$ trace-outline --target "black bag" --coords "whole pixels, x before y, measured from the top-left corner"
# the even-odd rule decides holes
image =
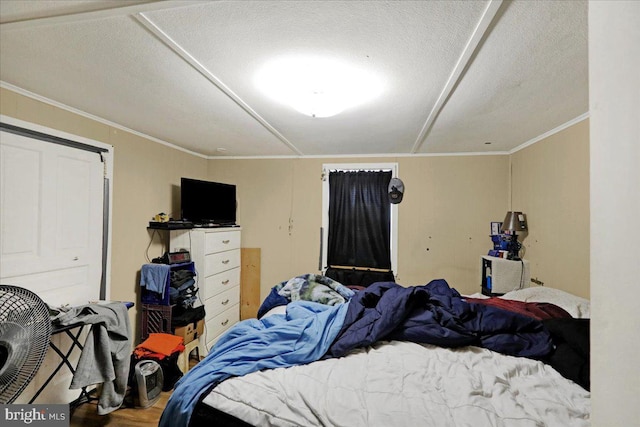
[[[204,306],[200,306],[192,308],[185,308],[181,306],[177,305],[172,308],[172,314],[171,323],[172,329],[194,323],[205,318],[205,310]]]

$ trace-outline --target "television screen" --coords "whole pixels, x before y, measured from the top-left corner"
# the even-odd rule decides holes
[[[212,223],[218,225],[235,225],[236,221],[236,185],[192,179],[183,177],[181,180],[181,220],[190,221],[196,224]]]

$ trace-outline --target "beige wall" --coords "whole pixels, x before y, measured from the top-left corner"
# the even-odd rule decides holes
[[[512,171],[512,209],[527,213],[529,230],[523,241],[526,251],[525,258],[530,261],[532,278],[536,278],[548,286],[564,290],[583,297],[589,298],[590,222],[589,193],[589,121],[585,120],[511,155]]]
[[[140,267],[147,262],[146,253],[151,258],[161,255],[164,250],[159,235],[155,235],[146,228],[150,219],[159,212],[179,212],[179,193],[180,177],[185,175],[206,178],[207,160],[154,142],[149,140],[4,89],[0,89],[0,113],[12,117],[92,139],[114,146],[112,247],[111,299],[139,302],[138,284]],[[135,340],[139,343],[139,303],[130,312],[130,318],[135,328]]]
[[[491,247],[489,222],[502,220],[512,199],[512,206],[527,213],[531,230],[523,242],[527,247],[526,258],[531,261],[532,275],[552,286],[584,296],[589,295],[588,123],[582,122],[516,153],[510,157],[505,155],[365,158],[363,162],[399,162],[399,174],[406,186],[406,194],[399,208],[399,257],[398,282],[404,285],[424,284],[433,279],[444,278],[462,293],[479,292],[480,258]],[[242,247],[261,247],[261,297],[265,297],[273,285],[296,275],[318,271],[322,199],[321,169],[323,163],[355,163],[359,159],[288,159],[206,160],[3,89],[0,95],[0,113],[9,116],[108,143],[115,146],[112,259],[112,299],[139,301],[137,293],[140,265],[164,251],[159,237],[146,229],[149,219],[159,211],[179,215],[179,180],[181,175],[238,184],[238,219],[243,228]],[[137,326],[138,310],[131,310],[131,318]],[[513,174],[511,189],[509,185],[510,160]]]
[[[511,203],[512,209],[527,213],[530,230],[524,236],[525,256],[531,263],[531,275],[549,286],[589,298],[589,144],[588,121],[583,121],[509,156],[467,156],[367,158],[362,162],[398,162],[400,175],[408,190],[399,208],[399,255],[398,282],[404,285],[423,284],[434,278],[444,278],[462,293],[479,292],[479,257],[490,249],[489,222],[502,220]],[[210,160],[208,178],[238,185],[239,203],[238,219],[243,228],[242,246],[262,248],[261,295],[263,299],[273,285],[296,275],[318,271],[322,194],[320,175],[323,163],[358,162],[354,159],[320,159],[236,160]]]
[[[508,156],[498,156],[469,156],[366,158],[362,162],[398,162],[399,174],[406,187],[405,197],[399,207],[399,255],[398,282],[404,285],[426,284],[433,279],[444,278],[462,293],[479,292],[480,258],[491,247],[489,222],[501,220],[506,212],[508,189]],[[261,247],[261,297],[265,297],[273,285],[300,274],[318,272],[322,200],[321,172],[323,163],[356,163],[358,159],[312,159],[211,160],[209,164],[209,179],[236,184],[238,188],[238,222],[243,226],[242,247]]]

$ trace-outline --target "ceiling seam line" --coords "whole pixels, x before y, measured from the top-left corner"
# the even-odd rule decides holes
[[[146,16],[142,13],[132,15],[136,21],[150,32],[191,67],[204,77],[235,103],[274,136],[295,153],[300,156],[305,155],[283,135],[263,118],[236,94],[231,89],[212,73],[185,49],[181,46]]]
[[[33,18],[7,22],[0,24],[0,29],[3,31],[32,28],[48,25],[65,24],[82,21],[109,18],[117,16],[126,16],[137,13],[178,8],[199,4],[206,3],[206,1],[200,0],[165,0],[160,2],[156,1],[145,3],[123,6],[117,6],[108,8],[89,11],[85,11]]]
[[[487,6],[474,31],[464,48],[446,83],[428,116],[412,148],[411,153],[415,154],[420,148],[429,134],[438,116],[460,80],[464,72],[485,34],[503,2],[503,0],[491,0]]]

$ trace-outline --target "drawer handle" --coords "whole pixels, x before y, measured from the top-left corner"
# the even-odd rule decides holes
[[[221,282],[223,285],[227,285],[230,281],[230,279],[227,279]]]
[[[223,240],[222,242],[223,244],[227,244],[231,242],[230,241],[228,238],[227,240]]]
[[[229,319],[224,320],[226,321],[221,322],[221,326],[225,326],[229,323]]]
[[[227,264],[231,261],[228,259],[224,260],[223,259],[222,264]]]
[[[227,300],[221,302],[222,305],[225,305],[229,303],[229,299],[225,299]]]

